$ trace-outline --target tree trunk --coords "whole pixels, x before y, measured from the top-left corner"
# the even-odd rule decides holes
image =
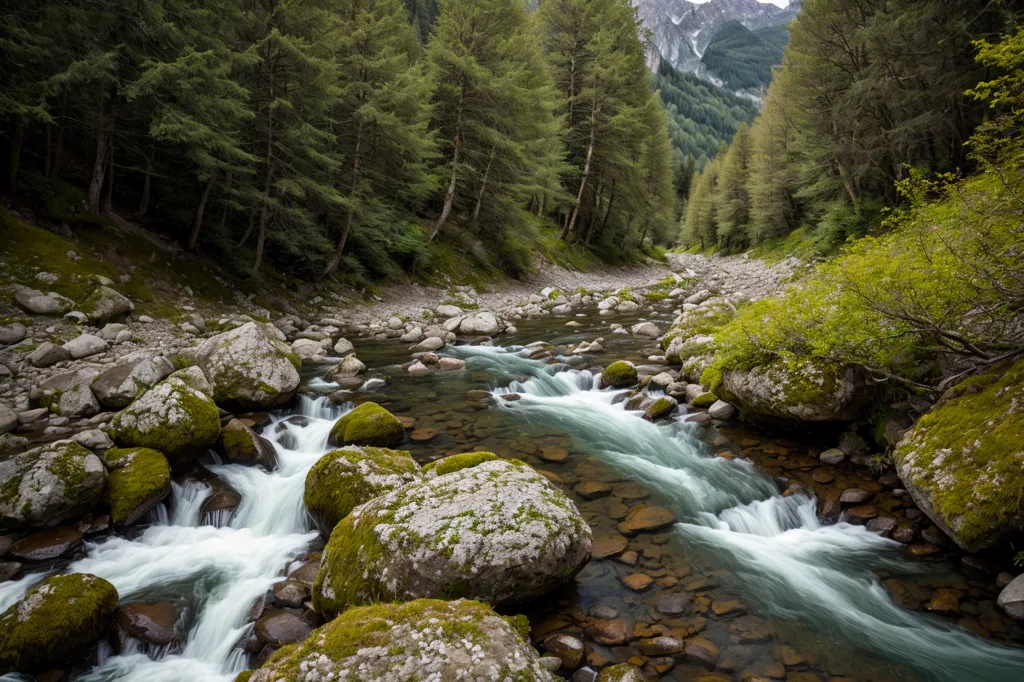
[[[144,185],[138,211],[138,216],[140,219],[144,217],[147,211],[151,193],[151,162],[149,158],[147,158],[147,165],[144,177]]]
[[[196,251],[199,235],[201,230],[204,212],[214,181],[212,174],[206,185],[196,212],[194,224],[188,240],[187,247],[189,251]]]
[[[268,216],[270,196],[272,188],[273,158],[274,110],[273,106],[268,106],[267,115],[268,124],[267,145],[265,155],[266,176],[265,181],[265,194],[263,198],[260,213],[255,262],[252,271],[253,276],[258,274],[261,264],[265,239],[266,225]],[[273,72],[271,71],[269,83],[269,102],[274,103],[274,89]],[[275,64],[270,64],[272,70]]]
[[[481,208],[487,182],[495,153],[494,146],[492,148],[482,181],[476,204],[472,216],[472,222],[476,224]]]
[[[590,172],[591,162],[595,143],[596,133],[596,114],[597,108],[594,106],[591,113],[591,130],[586,159],[583,173],[573,209],[569,220],[566,224],[561,235],[561,239],[565,241],[567,236],[574,230],[578,217],[580,206]]]
[[[25,125],[25,121],[19,121],[12,144],[9,160],[9,173],[8,178],[10,189],[15,193],[17,186],[17,178],[20,166],[21,151],[24,138]]]
[[[261,263],[265,240],[266,224],[269,210],[267,201],[265,200],[261,209],[257,241],[255,262],[252,271],[252,275],[257,275],[259,271]]]
[[[340,265],[347,239],[351,229],[355,213],[353,204],[360,174],[360,156],[362,137],[362,122],[360,122],[357,132],[353,164],[353,178],[349,194],[350,206],[346,218],[346,223],[339,237],[338,245],[334,255],[323,274],[324,278],[334,273]]]
[[[107,132],[102,126],[97,130],[96,141],[96,148],[93,165],[92,174],[87,196],[88,207],[91,212],[98,213],[100,208],[100,195],[104,179],[105,171],[105,164],[107,157]]]
[[[239,242],[238,241],[237,247],[240,248],[246,243],[252,231],[255,224],[256,212],[254,211],[250,211],[249,222],[246,230]]]
[[[640,241],[637,248],[641,250],[649,227],[650,222],[649,217],[645,222],[644,227]]]
[[[66,89],[62,93],[61,111],[60,118],[61,124],[58,125],[56,147],[52,164],[48,176],[55,179],[58,175],[61,167],[64,136],[64,127],[63,123],[66,119],[67,98]]]
[[[464,93],[464,88],[460,94],[456,124],[455,135],[453,141],[454,145],[451,176],[444,203],[440,217],[439,217],[429,241],[431,242],[435,239],[447,220],[454,204],[457,184],[457,170],[460,151],[462,108]]]
[[[101,209],[103,213],[108,213],[112,211],[112,198],[114,179],[113,170],[114,166],[113,159],[113,151],[112,132],[111,139],[108,145],[108,151],[106,171],[105,193],[103,195]]]

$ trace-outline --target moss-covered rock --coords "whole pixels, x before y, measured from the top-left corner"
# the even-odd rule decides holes
[[[29,673],[45,668],[59,667],[66,661],[84,652],[103,636],[110,626],[119,597],[113,585],[101,578],[88,574],[73,573],[49,578],[31,590],[20,600],[0,615],[0,674],[15,671]]]
[[[860,373],[852,366],[843,366],[823,360],[781,356],[761,365],[748,368],[725,369],[710,376],[710,390],[724,400],[739,407],[745,417],[766,420],[826,422],[848,421],[856,418],[868,395],[868,389]]]
[[[464,453],[453,455],[431,462],[423,467],[424,473],[431,477],[440,476],[476,466],[485,462],[500,459],[494,453],[482,451],[478,452]]]
[[[125,314],[135,309],[130,300],[108,286],[98,286],[88,297],[75,307],[84,314],[93,322],[99,322],[116,316]]]
[[[701,408],[706,409],[711,407],[718,399],[716,395],[712,392],[705,392],[693,398],[688,404],[690,406],[696,408]]]
[[[250,427],[238,419],[232,419],[223,429],[221,435],[221,449],[228,462],[252,466],[261,466],[268,471],[273,471],[277,469],[278,465],[277,453],[272,443],[254,432]]]
[[[942,399],[907,432],[893,452],[893,458],[901,479],[920,508],[961,547],[972,553],[993,545],[1011,531],[1024,531],[1024,364],[1022,360],[973,377],[946,392]]]
[[[190,373],[202,374],[194,367],[175,373],[151,389],[115,417],[111,423],[110,434],[119,446],[150,448],[163,452],[173,468],[191,460],[216,443],[221,431],[219,412],[212,399],[201,390],[195,387],[198,377],[189,377]]]
[[[128,525],[135,522],[167,496],[171,488],[171,478],[169,464],[161,451],[145,448],[113,448],[103,454],[104,463],[110,471],[104,496],[104,500],[110,509],[111,519],[115,524]]]
[[[352,605],[376,601],[434,597],[482,599],[494,604],[529,600],[570,578],[590,559],[591,531],[571,501],[531,467],[496,460],[400,488],[359,506],[335,527],[324,552],[312,595],[318,612],[329,618]]]
[[[87,512],[102,495],[107,475],[102,463],[98,457],[80,444],[72,441],[64,441],[50,444],[27,451],[11,459],[0,462],[0,524],[11,526],[51,527]]]
[[[282,648],[249,678],[249,682],[298,682],[304,680],[350,680],[362,682],[421,682],[440,680],[499,680],[503,682],[555,682],[558,678],[540,666],[537,655],[526,640],[488,606],[479,602],[466,600],[448,601],[421,599],[401,604],[383,604],[350,609],[313,633],[303,643]]]
[[[213,385],[215,401],[230,410],[258,410],[281,406],[291,400],[300,384],[298,370],[302,365],[285,341],[283,334],[276,327],[250,322],[237,328],[209,338],[196,350],[195,361]]]
[[[357,506],[371,499],[409,483],[423,479],[420,468],[408,452],[370,447],[361,448],[353,446],[332,451],[320,458],[310,469],[306,477],[304,499],[307,510],[324,537],[328,537],[335,526]]]
[[[636,384],[638,380],[638,376],[636,368],[631,362],[625,361],[617,361],[609,365],[601,374],[601,383],[602,387],[622,388],[631,386]]]
[[[386,409],[373,402],[368,402],[360,405],[339,419],[331,429],[329,440],[330,445],[337,447],[348,445],[361,445],[379,447],[392,447],[402,442],[405,436],[405,430],[400,421]]]
[[[632,664],[627,662],[609,666],[602,668],[597,678],[597,682],[647,682],[647,677],[641,669]]]

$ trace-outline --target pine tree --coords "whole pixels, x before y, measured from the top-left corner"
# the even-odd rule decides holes
[[[799,188],[794,151],[795,132],[787,118],[783,103],[779,101],[778,89],[770,92],[762,111],[751,130],[751,153],[749,178],[750,212],[749,237],[751,242],[756,244],[788,233],[797,227],[800,213],[796,195]]]
[[[719,245],[726,249],[734,250],[746,246],[750,208],[750,198],[748,189],[751,149],[749,128],[744,123],[738,130],[721,162],[717,191],[715,197],[715,209],[717,226],[716,237]]]

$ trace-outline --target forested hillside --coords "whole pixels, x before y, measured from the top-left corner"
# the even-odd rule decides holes
[[[766,87],[771,83],[773,68],[781,63],[785,46],[788,40],[787,26],[771,26],[752,31],[735,20],[725,25],[714,37],[701,57],[701,62],[709,74],[720,80],[731,90],[745,90]]]
[[[627,0],[553,0],[531,14],[520,0],[296,0],[290,2],[225,0],[113,2],[74,0],[69,2],[5,3],[1,24],[3,85],[0,112],[8,165],[4,186],[14,201],[57,223],[86,224],[117,214],[178,240],[189,249],[205,252],[236,273],[259,273],[264,264],[306,278],[335,274],[360,280],[431,268],[437,241],[484,244],[484,258],[514,276],[527,271],[545,230],[614,260],[627,260],[642,247],[665,239],[675,218],[667,125],[646,71],[636,12]]]
[[[816,250],[829,251],[848,238],[879,230],[882,206],[899,204],[898,183],[907,178],[911,169],[935,173],[968,171],[975,166],[964,143],[984,117],[985,107],[965,94],[988,70],[976,61],[973,41],[991,38],[1013,28],[1016,18],[1008,3],[979,4],[962,0],[932,4],[907,0],[867,4],[838,0],[809,1],[790,27],[790,40],[781,69],[769,90],[764,107],[748,131],[738,134],[725,154],[721,154],[694,179],[681,228],[685,244],[736,251],[800,230],[795,239],[806,237]]]

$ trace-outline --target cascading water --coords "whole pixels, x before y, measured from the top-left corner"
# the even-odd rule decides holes
[[[1024,666],[1024,650],[999,646],[944,621],[905,610],[895,604],[878,578],[877,571],[908,575],[922,572],[920,565],[903,558],[900,544],[848,523],[823,525],[816,516],[814,499],[804,496],[781,497],[771,479],[744,460],[727,460],[712,456],[696,435],[696,426],[679,422],[659,427],[614,403],[615,391],[597,390],[597,378],[589,372],[551,366],[522,357],[515,349],[461,346],[450,351],[469,361],[471,369],[486,371],[506,387],[494,387],[494,394],[519,394],[519,401],[498,401],[499,407],[569,432],[582,449],[660,493],[681,520],[674,528],[681,538],[735,576],[746,598],[760,607],[762,614],[801,623],[845,641],[878,658],[888,660],[914,671],[922,679],[956,682],[1002,682],[1019,677]]]
[[[194,481],[173,485],[169,521],[150,526],[134,539],[115,537],[87,545],[87,557],[70,565],[67,571],[90,573],[105,578],[117,588],[122,602],[186,598],[185,621],[191,623],[183,646],[176,653],[132,647],[120,655],[106,657],[96,667],[75,679],[85,682],[123,680],[127,682],[228,682],[248,664],[247,655],[235,646],[252,627],[247,618],[253,603],[278,580],[290,563],[304,552],[317,533],[310,531],[302,500],[306,472],[328,450],[327,439],[332,424],[349,408],[333,406],[327,398],[300,397],[298,412],[305,418],[304,424],[287,421],[288,414],[275,415],[263,434],[276,448],[280,468],[271,473],[255,467],[217,464],[207,467],[240,494],[242,501],[227,526],[201,525],[201,505],[211,492],[209,485]],[[0,611],[16,600],[44,576],[36,574],[4,586],[0,596]]]

